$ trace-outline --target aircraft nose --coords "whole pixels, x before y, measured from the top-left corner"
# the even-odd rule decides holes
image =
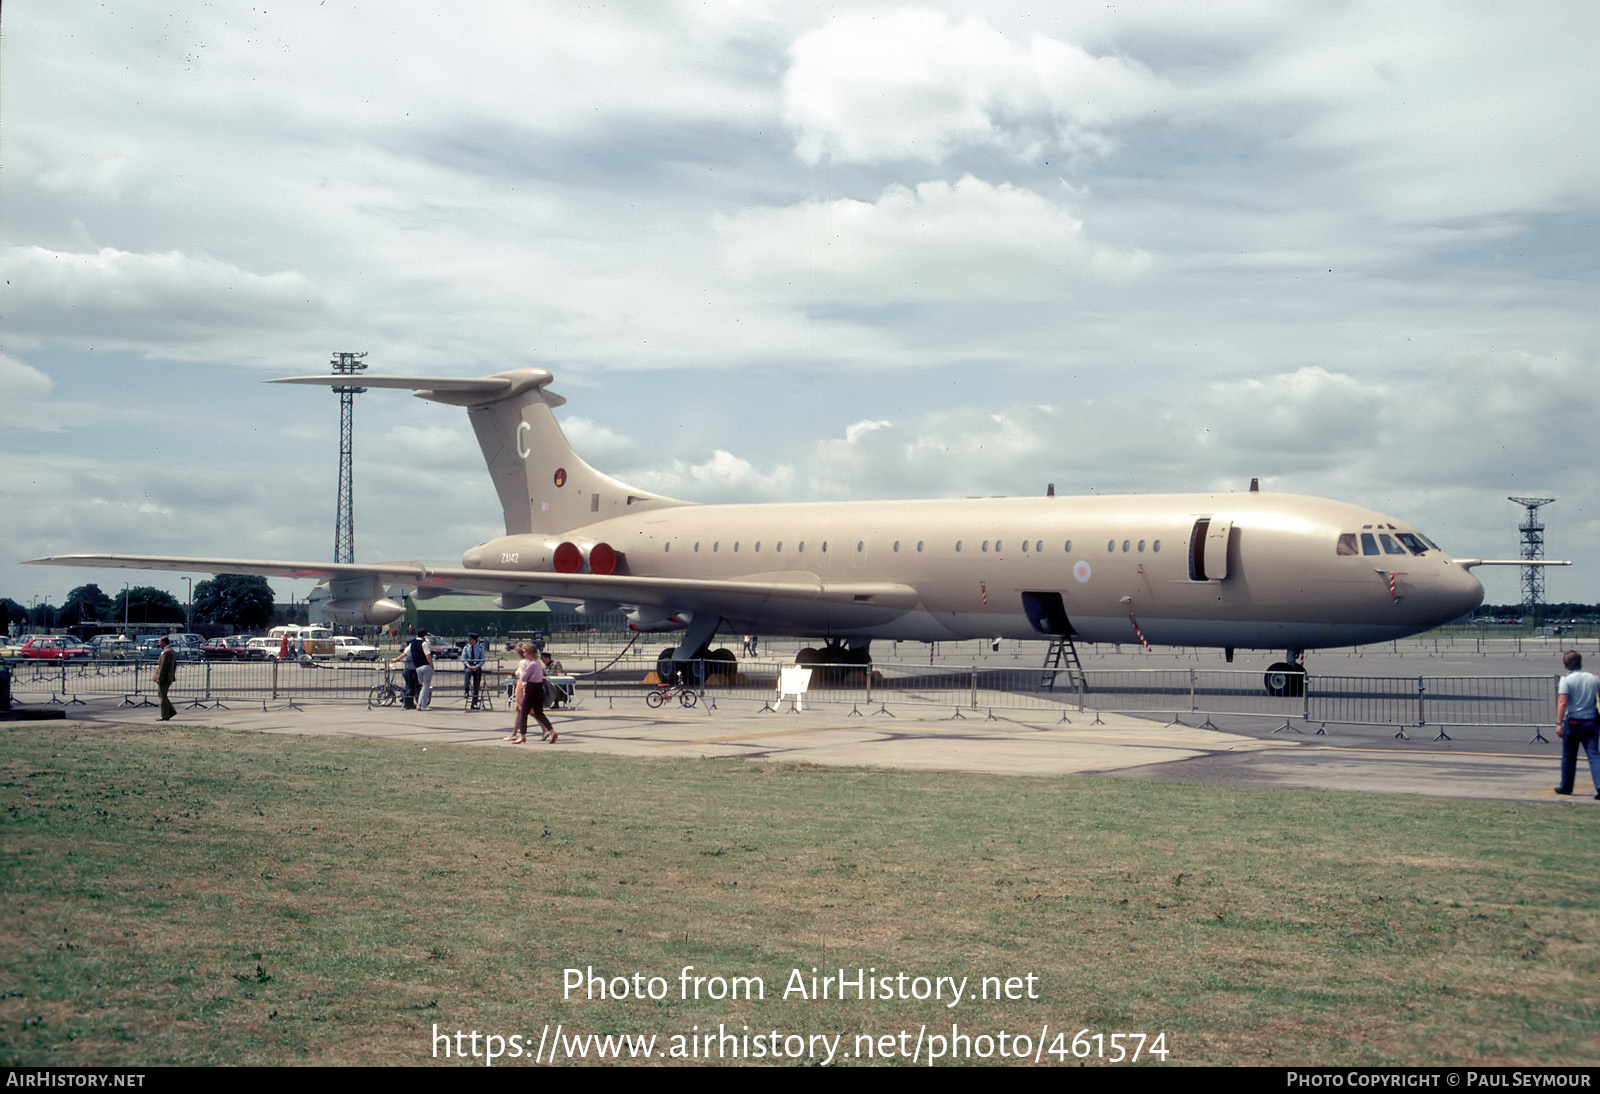
[[[1440,621],[1447,622],[1475,611],[1483,601],[1484,591],[1482,584],[1470,571],[1452,562],[1444,571],[1434,589],[1430,591],[1430,602],[1437,607]]]

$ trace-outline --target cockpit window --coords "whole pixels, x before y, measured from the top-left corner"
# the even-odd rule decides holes
[[[1391,536],[1386,533],[1380,533],[1380,539],[1383,545],[1384,553],[1394,555],[1402,555],[1406,554],[1405,549],[1398,545]]]
[[[1433,550],[1442,552],[1441,548],[1429,538],[1417,532],[1417,538],[1423,542],[1427,547]]]
[[[1339,556],[1354,556],[1360,553],[1356,534],[1346,533],[1339,536],[1335,553]]]
[[[1410,533],[1396,533],[1396,538],[1415,555],[1423,555],[1428,548],[1418,535]]]
[[[1377,556],[1380,552],[1375,537],[1369,532],[1362,532],[1360,536],[1364,555],[1371,556]]]

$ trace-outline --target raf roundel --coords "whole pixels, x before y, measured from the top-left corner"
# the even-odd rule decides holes
[[[1090,580],[1091,574],[1091,568],[1088,562],[1084,560],[1079,560],[1074,564],[1072,572],[1075,579],[1080,583],[1086,583]]]
[[[558,468],[554,473],[553,480],[555,487],[559,488],[564,487],[567,480],[567,473],[564,468]]]

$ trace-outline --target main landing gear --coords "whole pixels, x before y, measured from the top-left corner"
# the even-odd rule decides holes
[[[805,665],[823,664],[828,665],[857,666],[865,667],[871,664],[870,641],[856,640],[852,643],[839,639],[828,639],[823,648],[807,647],[802,649],[796,654],[795,663]]]
[[[1275,697],[1292,696],[1296,697],[1304,695],[1306,671],[1302,663],[1303,650],[1289,649],[1287,653],[1288,661],[1275,663],[1270,666],[1264,677],[1264,684],[1267,695]]]
[[[829,639],[822,648],[807,647],[800,650],[795,657],[796,664],[821,667],[813,670],[820,675],[818,679],[837,684],[863,681],[871,671],[870,640],[856,639]]]
[[[664,685],[683,682],[695,687],[703,687],[710,677],[724,676],[730,681],[737,677],[737,659],[733,652],[724,648],[712,650],[702,645],[694,656],[681,660],[677,656],[677,647],[664,649],[658,656],[657,667],[657,678]]]

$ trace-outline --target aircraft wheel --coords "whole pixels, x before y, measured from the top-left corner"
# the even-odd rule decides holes
[[[727,684],[731,684],[736,680],[738,671],[736,655],[730,650],[722,648],[707,653],[705,667],[708,677],[722,677]]]
[[[811,665],[819,663],[823,660],[821,651],[811,647],[801,648],[795,656],[795,663],[801,665]]]
[[[1305,686],[1305,670],[1303,666],[1287,662],[1281,662],[1271,665],[1264,677],[1264,684],[1267,694],[1274,697],[1293,696],[1300,696],[1304,694]]]
[[[674,659],[675,647],[663,649],[658,656],[656,671],[659,683],[668,684],[676,680],[678,671],[677,664]]]

